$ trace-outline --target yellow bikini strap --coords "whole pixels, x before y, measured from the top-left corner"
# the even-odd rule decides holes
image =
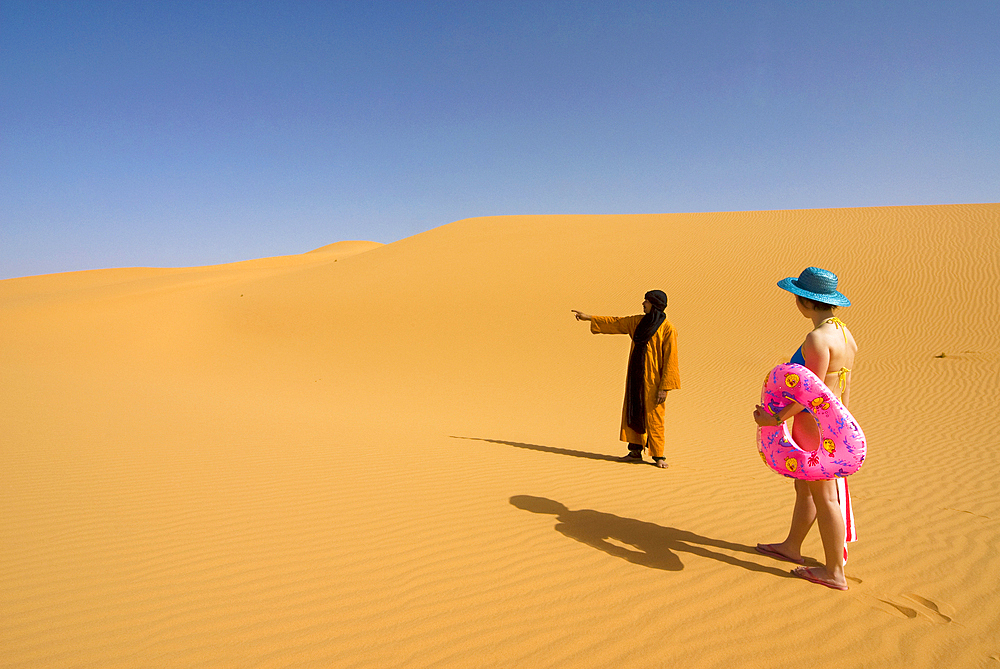
[[[844,366],[837,372],[838,376],[838,385],[840,392],[840,399],[843,400],[844,395],[846,391],[847,383],[847,375],[852,371]]]
[[[846,325],[843,321],[836,317],[832,317],[825,320],[823,324],[828,323],[834,324],[836,328],[841,330],[843,335],[845,339],[845,345],[847,342]]]
[[[847,384],[847,375],[851,370],[843,366],[837,373],[838,375],[838,384],[840,391],[841,399],[843,399]],[[832,317],[824,321],[824,323],[830,323],[834,324],[836,328],[841,330],[845,340],[845,346],[847,343],[846,324],[837,317]]]

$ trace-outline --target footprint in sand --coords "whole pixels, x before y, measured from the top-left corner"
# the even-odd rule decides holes
[[[952,609],[915,593],[904,593],[896,598],[890,597],[881,598],[869,595],[865,595],[858,597],[876,608],[897,617],[911,619],[923,618],[938,624],[950,623],[954,619],[946,613],[955,614]],[[947,608],[947,613],[943,610]]]
[[[942,610],[942,606],[931,600],[914,593],[904,593],[902,596],[917,604],[919,613],[937,623],[949,623],[953,620],[951,616],[945,614]],[[948,607],[950,613],[954,614],[954,610]]]

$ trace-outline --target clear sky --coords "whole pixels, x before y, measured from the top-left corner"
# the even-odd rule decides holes
[[[1000,0],[897,1],[854,0],[596,2],[359,0],[115,1],[0,0],[0,278],[116,266],[192,266],[298,253],[343,240],[394,241],[465,217],[514,214],[658,213],[983,202],[1000,202]]]

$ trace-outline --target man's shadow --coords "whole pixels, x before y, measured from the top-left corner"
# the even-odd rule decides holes
[[[589,459],[616,462],[620,462],[621,458],[616,456],[554,447],[541,445],[481,438],[469,437],[453,436],[450,438],[481,441],[485,442],[510,446],[523,449]]]
[[[560,503],[546,498],[523,495],[510,497],[510,502],[513,506],[533,513],[555,515],[558,522],[554,528],[563,535],[614,556],[645,567],[669,571],[681,571],[684,567],[678,553],[686,553],[715,560],[752,571],[792,578],[791,574],[785,570],[761,565],[709,549],[709,547],[760,557],[753,547],[709,538],[685,531],[588,509],[572,511]]]

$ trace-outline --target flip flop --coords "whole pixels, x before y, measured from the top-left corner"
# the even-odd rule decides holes
[[[812,574],[812,569],[808,567],[802,567],[791,570],[791,573],[795,576],[803,579],[815,584],[823,585],[829,588],[841,591],[846,591],[849,589],[847,585],[842,585],[821,579]]]
[[[797,560],[784,555],[772,548],[773,544],[756,544],[756,551],[764,555],[795,564],[804,564],[804,559],[799,559]]]

